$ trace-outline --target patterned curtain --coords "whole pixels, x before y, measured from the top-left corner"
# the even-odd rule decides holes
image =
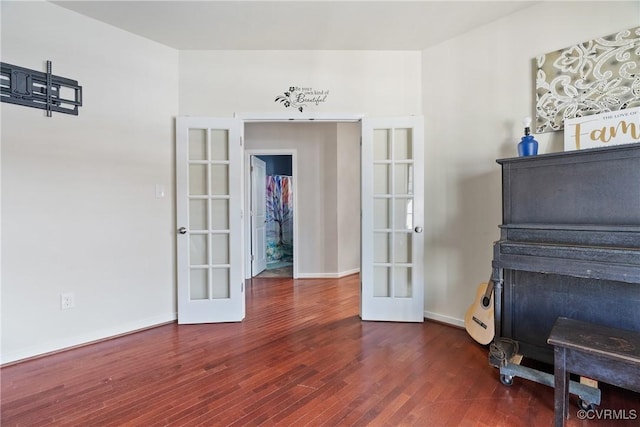
[[[267,262],[274,262],[278,261],[287,262],[291,262],[293,253],[292,248],[293,204],[291,188],[291,177],[280,175],[266,176],[266,209],[267,231]]]

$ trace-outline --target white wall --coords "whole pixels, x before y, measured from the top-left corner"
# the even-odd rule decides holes
[[[41,70],[46,59],[52,60],[54,73],[78,80],[84,90],[84,104],[78,117],[57,114],[46,119],[41,111],[2,103],[2,352],[0,360],[4,363],[175,319],[173,118],[176,114],[229,116],[236,112],[287,112],[283,105],[273,101],[293,84],[330,91],[326,103],[307,107],[304,112],[363,113],[370,115],[420,114],[420,52],[178,52],[49,3],[38,2],[2,2],[2,61]],[[310,253],[302,258],[302,273],[339,275],[359,267],[350,263],[338,264],[336,245],[346,242],[338,233],[337,213],[332,200],[337,200],[337,128],[331,127],[331,150],[314,153],[308,164],[314,166],[319,158],[331,160],[328,171],[312,166],[310,178],[333,189],[334,193],[310,192],[316,199],[308,207],[313,236]],[[61,312],[59,299],[62,292],[74,292],[76,308]],[[165,185],[166,198],[155,199],[155,184]],[[332,221],[327,225],[321,212],[329,212]]]
[[[497,240],[500,220],[500,170],[494,159],[514,155],[522,116],[531,115],[532,95],[531,61],[536,55],[640,24],[639,2],[545,2],[421,52],[175,51],[45,2],[2,2],[2,61],[41,70],[46,59],[52,59],[55,74],[77,79],[84,88],[84,103],[78,117],[56,114],[50,119],[34,109],[1,103],[2,256],[1,293],[2,363],[175,319],[173,119],[174,114],[221,116],[250,112],[267,113],[295,112],[273,101],[293,84],[330,91],[326,103],[307,107],[304,112],[365,114],[371,116],[425,114],[426,316],[460,325],[478,283],[489,278],[492,241]],[[311,274],[349,270],[350,264],[343,265],[343,231],[352,229],[339,212],[334,227],[325,223],[327,193],[316,189],[325,179],[332,190],[350,173],[343,169],[349,148],[337,145],[335,154],[313,144],[297,146],[303,179],[312,182],[314,200],[298,207],[310,220],[310,250],[301,256],[302,271]],[[335,126],[320,136],[292,126],[290,136],[293,140],[341,141],[344,129]],[[537,135],[541,152],[561,151],[561,134]],[[75,292],[76,308],[62,312],[59,307],[60,292]],[[262,126],[247,130],[270,138],[269,149],[284,136]],[[318,159],[337,161],[332,179],[318,164]],[[154,184],[165,185],[167,197],[155,200]],[[340,202],[349,195],[337,190],[338,210],[350,208]],[[327,255],[337,245],[339,259]],[[323,236],[328,229],[338,237]]]
[[[2,315],[2,363],[175,319],[176,303],[174,255],[173,124],[178,105],[178,52],[45,2],[2,2],[2,61],[42,71],[46,59],[52,60],[54,74],[77,80],[83,87],[83,104],[77,117],[56,113],[48,119],[41,110],[2,103]],[[60,311],[61,292],[74,292],[76,305],[73,309]],[[155,184],[165,185],[166,197],[155,199]]]
[[[360,157],[360,145],[361,127],[360,123],[338,123],[337,128],[338,133],[337,150],[337,222],[338,243],[337,247],[338,271],[344,274],[359,271],[360,267],[360,208],[361,204],[360,189],[361,176]]]
[[[326,102],[305,107],[304,113],[363,114],[370,116],[391,116],[421,114],[421,52],[319,51],[180,51],[180,115],[229,117],[236,113],[289,113],[295,117],[300,113],[274,100],[293,85],[329,91]],[[302,131],[284,131],[281,135],[271,127],[248,123],[245,129],[246,149],[262,148],[269,149],[298,147],[302,150],[316,150],[311,156],[299,151],[298,178],[310,183],[298,183],[299,195],[305,185],[314,199],[303,202],[299,199],[298,209],[308,209],[307,224],[298,227],[311,235],[300,236],[298,273],[303,277],[333,276],[350,273],[359,270],[359,126],[353,124],[325,127],[327,134],[306,134]],[[332,142],[322,148],[307,145],[321,140]],[[322,173],[318,171],[318,165],[324,165]],[[290,129],[307,129],[302,125]],[[358,179],[353,185],[342,185]],[[354,211],[357,222],[353,222]]]
[[[339,219],[339,212],[350,209],[353,202],[341,204],[340,200],[342,192],[338,187],[343,186],[348,192],[359,191],[359,176],[339,174],[338,167],[338,141],[353,150],[353,146],[359,147],[359,132],[344,133],[338,139],[338,125],[334,123],[319,123],[297,122],[293,123],[249,123],[245,125],[245,150],[296,150],[297,158],[297,171],[295,192],[297,211],[294,216],[298,222],[297,255],[298,277],[337,277],[353,271],[358,268],[358,263],[349,263],[339,259],[342,244],[353,246],[353,239],[339,234],[340,228],[359,229],[359,216]]]
[[[321,179],[312,191],[318,192],[320,189],[324,194],[322,204],[317,204],[316,208],[319,212],[323,212],[325,229],[323,233],[324,242],[323,247],[325,264],[324,269],[328,272],[338,272],[338,259],[337,255],[338,251],[338,213],[337,182],[338,178],[337,161],[337,128],[336,124],[330,124],[326,133],[323,150],[323,158],[318,166],[322,168],[322,175]],[[306,174],[305,164],[299,171],[299,177],[304,177]],[[307,200],[301,200],[303,204]],[[304,236],[301,236],[304,243]],[[316,238],[321,236],[316,234]]]
[[[521,119],[533,115],[534,91],[532,60],[536,56],[640,24],[640,2],[544,2],[429,49],[423,51],[423,109],[425,118],[426,160],[425,186],[426,236],[426,316],[461,325],[465,310],[472,303],[477,285],[488,280],[491,272],[492,243],[499,238],[498,226],[501,222],[501,187],[500,168],[494,159],[517,156],[516,145],[522,134]],[[562,151],[562,132],[534,135],[540,144],[539,153]]]
[[[353,113],[373,116],[386,115],[408,115],[421,113],[421,53],[416,51],[408,52],[332,51],[180,51],[180,114],[227,117],[235,113],[285,113],[300,114],[297,110],[287,108],[274,100],[292,86],[309,87],[319,90],[330,90],[325,103],[305,107],[304,112]]]

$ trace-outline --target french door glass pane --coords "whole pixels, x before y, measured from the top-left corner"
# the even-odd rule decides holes
[[[390,268],[386,267],[374,267],[373,272],[373,297],[390,297]]]
[[[398,263],[410,263],[412,258],[412,238],[410,234],[401,232],[394,234],[394,261]]]
[[[228,264],[230,259],[229,254],[229,235],[225,233],[225,234],[211,234],[212,244],[212,255],[211,264],[215,265],[222,264]]]
[[[390,228],[389,213],[390,200],[388,199],[378,198],[380,199],[374,199],[373,206],[373,225],[374,229],[385,229]]]
[[[222,161],[229,160],[228,131],[223,129],[211,129],[211,160]]]
[[[228,195],[229,193],[228,171],[229,167],[225,164],[213,164],[211,167],[211,195]]]
[[[189,164],[189,195],[207,195],[207,164]]]
[[[226,199],[211,199],[211,230],[216,231],[228,230],[229,226],[229,201]]]
[[[400,198],[394,201],[394,229],[398,230],[405,229],[413,229],[412,200],[413,199]]]
[[[230,297],[230,292],[229,269],[227,268],[211,268],[212,280],[212,299],[225,299]]]
[[[390,166],[387,164],[376,164],[373,169],[374,173],[374,194],[389,194],[389,170]]]
[[[390,234],[386,232],[379,232],[374,234],[374,248],[373,255],[375,263],[387,263],[391,262],[390,255],[389,247],[390,243]]]
[[[412,140],[411,129],[405,129],[399,128],[394,130],[394,144],[393,142],[394,150],[394,160],[408,160],[412,159]]]
[[[189,288],[190,292],[189,297],[192,300],[197,300],[208,299],[208,269],[190,269],[190,277]]]
[[[409,195],[413,193],[412,178],[411,174],[412,170],[411,165],[407,164],[394,164],[394,193],[398,195]]]
[[[388,160],[390,151],[389,146],[389,132],[385,129],[377,129],[373,131],[373,160],[376,161],[384,160]]]
[[[190,265],[207,265],[208,261],[207,238],[207,234],[190,234]]]
[[[191,199],[189,202],[189,227],[191,231],[206,230],[207,228],[207,205],[208,201],[205,199]]]
[[[410,267],[396,267],[394,270],[394,297],[401,298],[409,298],[412,296],[411,269]]]
[[[412,294],[412,269],[411,264],[413,260],[412,236],[414,219],[413,214],[413,139],[412,130],[407,128],[397,128],[395,129],[377,129],[373,131],[373,226],[374,230],[373,239],[373,289],[375,297],[410,298]]]
[[[206,129],[189,129],[189,160],[207,160],[206,145]]]
[[[230,224],[229,211],[229,131],[224,129],[189,129],[189,137],[189,204],[189,234],[190,299],[211,299],[230,298],[230,238],[228,233]]]

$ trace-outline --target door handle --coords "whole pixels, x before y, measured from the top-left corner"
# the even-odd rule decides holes
[[[416,226],[414,230],[417,233],[422,233],[423,229],[422,227],[418,226]]]
[[[185,227],[180,227],[178,230],[179,234],[186,234],[187,230]]]

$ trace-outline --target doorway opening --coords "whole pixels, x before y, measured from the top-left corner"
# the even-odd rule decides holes
[[[251,165],[250,158],[275,155],[292,155],[293,229],[293,279],[339,278],[360,272],[360,186],[360,151],[361,123],[357,121],[344,122],[322,121],[297,121],[245,123],[244,132],[245,174],[245,203],[247,214],[245,218],[245,277],[250,280],[256,273],[251,264],[252,230],[250,217],[251,179],[249,172]]]
[[[207,323],[237,321],[244,319],[246,306],[244,288],[251,271],[246,242],[250,244],[249,160],[259,155],[292,154],[294,221],[293,232],[294,278],[338,278],[359,272],[361,281],[361,316],[363,320],[396,321],[424,321],[424,238],[422,234],[424,169],[423,118],[418,116],[361,120],[359,124],[288,122],[256,123],[249,126],[247,120],[199,117],[180,117],[176,119],[176,166],[177,270],[179,323]],[[264,152],[275,147],[288,147],[280,152]],[[304,173],[297,174],[297,158]]]
[[[262,155],[251,155],[251,213],[252,217],[251,237],[252,277],[293,277],[294,253],[294,193],[293,156],[289,154],[276,154]]]

